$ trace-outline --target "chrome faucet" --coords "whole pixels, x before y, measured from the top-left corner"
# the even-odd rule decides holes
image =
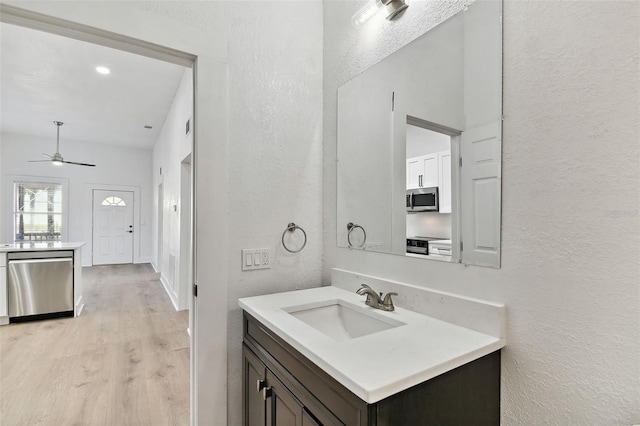
[[[365,304],[374,308],[383,310],[388,311],[394,311],[395,308],[392,301],[391,296],[399,294],[395,292],[389,292],[386,296],[382,297],[382,293],[378,294],[366,284],[361,284],[361,288],[356,291],[357,294],[362,295],[367,295],[367,300],[366,298]]]

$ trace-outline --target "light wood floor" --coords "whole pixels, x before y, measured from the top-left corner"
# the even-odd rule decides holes
[[[187,425],[189,421],[189,354],[187,329],[188,311],[176,312],[150,265],[119,265],[115,266],[97,266],[83,270],[85,308],[80,317],[48,320],[0,326],[0,426],[20,425]]]

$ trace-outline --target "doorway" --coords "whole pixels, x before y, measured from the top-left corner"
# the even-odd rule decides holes
[[[133,263],[134,204],[134,193],[129,191],[115,191],[93,190],[93,233],[92,237],[93,251],[93,265],[119,264]]]
[[[163,247],[163,241],[164,235],[163,231],[164,223],[163,206],[164,202],[163,197],[163,185],[161,182],[158,186],[157,195],[158,199],[157,210],[157,245],[156,268],[157,272],[161,273],[162,269]]]
[[[135,9],[122,1],[115,10],[113,4],[73,2],[69,3],[31,3],[14,6],[0,3],[0,21],[14,24],[128,51],[187,66],[193,66],[194,84],[194,114],[192,124],[194,138],[193,165],[193,245],[192,252],[194,285],[200,279],[205,291],[200,291],[197,299],[192,297],[193,309],[189,314],[194,321],[191,331],[191,424],[226,424],[227,388],[227,302],[228,254],[223,242],[228,240],[228,181],[226,155],[227,150],[228,72],[225,36],[220,30],[197,28]],[[125,13],[133,19],[138,19],[146,25],[132,26],[112,17]],[[197,309],[200,303],[218,309]],[[200,375],[208,380],[197,380]],[[202,116],[208,120],[198,120]]]
[[[180,227],[179,280],[178,309],[190,309],[189,297],[192,278],[192,270],[191,265],[187,264],[192,258],[192,207],[192,192],[193,188],[192,181],[191,153],[181,161],[180,176],[180,220],[179,227]],[[190,331],[192,324],[189,324]]]

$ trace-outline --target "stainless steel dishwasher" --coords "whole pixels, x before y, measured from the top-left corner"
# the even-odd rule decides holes
[[[7,253],[8,293],[9,322],[15,322],[64,316],[73,316],[73,251],[35,251],[33,252],[14,252]]]

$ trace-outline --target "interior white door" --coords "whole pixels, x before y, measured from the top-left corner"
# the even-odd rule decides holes
[[[133,235],[134,231],[133,208],[133,192],[122,191],[93,190],[93,265],[133,263]]]
[[[461,136],[461,155],[462,159],[461,180],[461,198],[463,202],[463,207],[461,213],[461,239],[463,243],[462,262],[468,264],[496,267],[500,267],[500,230],[501,192],[501,130],[500,121],[464,131]]]

